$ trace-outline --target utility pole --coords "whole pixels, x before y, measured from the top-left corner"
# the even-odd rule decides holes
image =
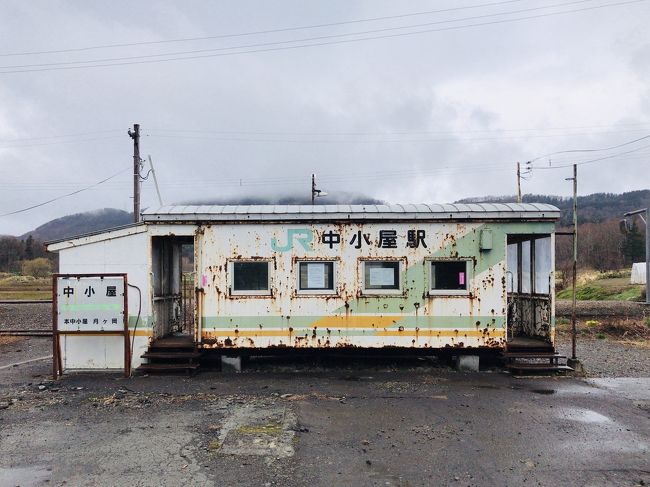
[[[645,245],[645,261],[646,283],[646,305],[650,305],[650,207],[625,213],[623,217],[638,215],[644,222],[646,226]],[[645,219],[643,215],[643,214],[645,214]],[[627,221],[626,226],[627,228]]]
[[[573,256],[572,295],[572,313],[571,317],[572,335],[572,362],[577,362],[576,344],[577,340],[576,311],[576,296],[577,274],[577,226],[578,222],[577,217],[577,164],[573,164],[573,178],[566,178],[573,181]]]
[[[650,207],[647,207],[645,214],[646,232],[645,239],[646,237],[645,247],[646,279],[646,304],[650,306]]]
[[[139,143],[140,137],[140,124],[134,124],[132,132],[129,128],[128,134],[133,140],[134,147],[133,152],[133,161],[134,165],[133,180],[133,203],[134,223],[138,223],[140,218],[140,174],[141,164]]]
[[[156,174],[151,157],[149,154],[148,159],[150,166],[158,198],[159,204],[162,208],[163,204],[163,203],[157,180]]]
[[[315,174],[312,174],[311,183],[311,201],[312,207],[315,203],[315,198],[317,197],[321,197],[326,196],[329,194],[319,189],[317,189],[315,179]]]
[[[521,179],[520,162],[517,162],[517,202],[520,203],[522,202],[521,189]]]

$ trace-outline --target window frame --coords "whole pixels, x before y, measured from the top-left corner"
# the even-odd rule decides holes
[[[358,274],[360,285],[360,294],[366,296],[405,296],[406,292],[405,271],[407,267],[407,259],[404,257],[362,257],[358,259]],[[398,289],[366,289],[365,273],[366,263],[369,262],[398,262]]]
[[[545,297],[552,296],[554,292],[555,262],[554,243],[553,233],[541,233],[537,234],[507,234],[506,247],[506,252],[509,245],[517,245],[517,289],[512,290],[507,294],[512,295],[535,297]],[[536,284],[537,273],[536,264],[536,240],[550,238],[550,245],[549,254],[550,258],[549,289],[549,293],[539,293]],[[523,244],[527,242],[530,244],[530,250],[529,261],[530,267],[529,271],[530,275],[530,292],[523,292]],[[509,271],[506,267],[506,276]]]
[[[467,297],[471,295],[473,289],[472,284],[474,276],[473,273],[473,265],[471,265],[473,259],[469,257],[439,257],[437,258],[425,258],[424,263],[425,267],[424,272],[427,285],[427,296],[432,297],[439,297],[443,296],[450,297]],[[466,289],[463,290],[459,289],[433,289],[433,271],[432,266],[437,262],[465,262],[465,271]]]
[[[338,277],[338,271],[339,259],[337,258],[319,257],[306,257],[302,258],[296,258],[295,261],[294,271],[296,276],[295,281],[295,295],[305,297],[325,297],[336,296],[339,294]],[[307,263],[332,263],[332,289],[301,289],[300,282],[300,265]]]
[[[229,293],[229,297],[240,297],[244,296],[251,297],[272,297],[273,295],[272,289],[273,283],[272,268],[274,268],[274,258],[235,258],[233,259],[227,259],[227,265],[228,273],[227,278]],[[266,263],[268,267],[267,282],[267,290],[234,290],[234,279],[235,275],[234,268],[234,263]]]

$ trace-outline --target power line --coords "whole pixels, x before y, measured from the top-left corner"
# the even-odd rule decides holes
[[[650,148],[650,144],[646,145],[638,148],[616,154],[606,156],[599,158],[569,164],[565,164],[556,166],[552,166],[544,167],[542,166],[538,167],[532,166],[536,169],[557,169],[561,168],[570,167],[574,165],[582,165],[589,164],[606,160],[611,159],[632,153],[648,148]]]
[[[17,214],[25,212],[36,208],[41,207],[58,200],[74,195],[93,188],[94,187],[100,185],[121,174],[131,169],[130,168],[126,168],[98,182],[84,188],[74,191],[70,193],[53,198],[49,200],[29,207],[14,211],[2,214],[0,214],[0,217],[3,217]]]
[[[0,69],[28,68],[54,66],[78,65],[159,58],[211,52],[224,51],[291,44],[295,43],[371,34],[443,24],[522,13],[589,2],[593,2],[595,0],[576,0],[569,2],[559,3],[546,6],[534,7],[518,10],[487,14],[468,17],[401,26],[346,33],[326,35],[281,41],[263,42],[236,46],[189,50],[146,55],[127,56],[79,61],[44,63],[0,66]]]
[[[398,177],[417,177],[447,173],[454,173],[469,174],[486,170],[499,170],[511,166],[511,162],[500,163],[451,165],[443,166],[433,169],[405,169],[386,171],[369,171],[345,174],[337,173],[321,173],[320,179],[326,183],[341,182],[351,180],[392,179]],[[285,176],[270,178],[244,178],[240,177],[222,178],[211,180],[203,178],[199,180],[185,180],[161,181],[161,185],[168,187],[178,187],[208,185],[223,185],[232,186],[247,185],[304,184],[304,180],[310,175],[306,173],[304,176]],[[645,149],[650,148],[650,144],[632,150],[610,155],[596,159],[566,159],[558,162],[572,162],[568,164],[559,166],[532,166],[523,169],[556,169],[570,166],[574,163],[585,164],[608,159],[616,159],[622,162],[646,157],[648,153],[639,153]],[[49,182],[30,182],[17,181],[13,182],[0,183],[0,189],[5,190],[25,191],[50,190],[74,187],[84,183],[82,182],[53,183]],[[121,187],[125,185],[127,181],[113,181],[104,186]],[[620,157],[633,153],[635,154],[624,159]]]
[[[433,170],[421,170],[417,169],[407,170],[353,173],[343,175],[336,173],[324,174],[321,179],[327,185],[353,183],[360,181],[375,181],[429,177],[444,174],[473,174],[481,172],[489,172],[510,171],[511,162],[506,163],[478,164],[455,166],[446,166]],[[303,185],[309,174],[299,177],[255,178],[223,178],[216,180],[184,180],[164,181],[160,182],[160,186],[177,188],[202,186],[217,187],[274,186]],[[616,158],[621,163],[636,157],[641,157],[645,158],[647,153],[620,159],[620,157],[650,147],[649,145],[637,149],[596,159],[582,160],[575,160],[578,165]],[[25,191],[49,191],[53,189],[61,189],[61,185],[53,186],[42,186],[20,186],[20,181],[0,188],[4,190]],[[106,190],[117,187],[126,187],[130,181],[109,182],[103,186]],[[573,162],[562,166],[540,167],[535,166],[530,169],[556,169],[573,166]],[[79,185],[71,182],[61,184],[64,186]]]
[[[111,130],[101,130],[89,132],[69,134],[50,135],[46,136],[40,136],[22,137],[10,139],[0,139],[0,143],[8,143],[26,141],[48,139],[66,138],[84,136],[101,134],[108,133],[122,132],[124,130],[118,129],[113,129]]]
[[[73,66],[65,65],[60,66],[0,71],[0,74],[13,74],[17,73],[51,71],[95,68],[157,63],[199,59],[256,53],[278,51],[341,44],[422,34],[427,33],[459,30],[471,28],[530,20],[547,17],[631,4],[643,2],[648,0],[630,0],[626,1],[606,4],[595,6],[516,18],[512,19],[503,19],[494,21],[431,29],[358,38],[354,39],[344,39],[289,46],[281,46],[230,52],[225,52],[188,56],[175,57],[163,59],[150,59],[134,61],[113,62],[101,64],[87,65],[77,65]],[[361,35],[357,34],[343,34],[339,36]],[[91,62],[92,61],[81,61],[76,64]],[[287,42],[303,42],[301,41],[283,41]],[[272,45],[278,43],[266,43]],[[237,49],[234,47],[226,49]]]
[[[203,140],[225,142],[244,142],[248,143],[252,142],[269,143],[311,143],[318,144],[339,143],[343,144],[356,143],[367,144],[390,143],[432,142],[455,141],[479,141],[508,140],[542,138],[565,137],[590,136],[595,134],[624,133],[646,131],[645,127],[644,129],[617,131],[607,131],[579,133],[534,134],[509,135],[485,137],[463,137],[460,132],[455,132],[460,135],[451,137],[423,138],[373,139],[357,139],[349,138],[327,139],[318,139],[300,138],[303,134],[293,134],[299,138],[267,138],[243,137],[229,137],[225,136],[221,137],[195,135],[164,134],[150,133],[145,135],[149,137],[188,140]],[[385,135],[415,135],[415,132],[412,134],[407,133],[395,134],[386,133]]]
[[[580,130],[598,128],[609,128],[615,124],[607,124],[608,125],[591,125],[556,127],[549,127],[505,129],[487,129],[455,131],[451,130],[441,131],[431,131],[427,130],[413,131],[384,131],[362,132],[334,132],[330,131],[320,132],[273,131],[261,130],[254,131],[246,130],[237,131],[233,130],[221,130],[161,128],[153,128],[148,130],[149,134],[154,134],[158,132],[196,133],[209,134],[234,135],[278,135],[301,136],[363,136],[386,135],[420,135],[427,134],[450,135],[462,133],[485,133],[545,131],[572,130]],[[650,122],[638,122],[632,123],[616,124],[617,127],[649,126]],[[645,127],[640,129],[612,130],[603,131],[603,133],[637,131],[646,131]]]
[[[546,154],[529,160],[526,164],[529,164],[541,159],[555,155],[574,153],[597,152],[611,150],[633,144],[640,141],[650,138],[650,134],[641,137],[621,144],[603,148],[591,149],[577,149],[558,151]]]
[[[170,43],[188,42],[250,36],[320,28],[396,19],[417,16],[429,15],[448,12],[480,8],[521,2],[525,0],[506,0],[504,1],[472,5],[468,6],[418,12],[411,13],[352,20],[293,27],[280,28],[229,34],[182,38],[163,40],[107,44],[64,49],[35,51],[29,51],[9,53],[0,53],[0,57],[20,56],[50,54],[66,53],[88,51],[92,50],[165,44]]]
[[[650,122],[622,123],[553,127],[487,129],[467,130],[437,130],[384,131],[350,132],[335,132],[331,131],[313,132],[250,130],[217,130],[174,128],[161,127],[148,130],[146,136],[168,136],[177,134],[167,134],[163,132],[175,132],[181,134],[187,133],[192,134],[242,135],[284,136],[294,136],[298,137],[307,136],[388,136],[411,135],[445,135],[474,134],[540,132],[597,129],[615,127],[641,127],[618,130],[607,130],[579,133],[571,132],[559,134],[552,134],[548,136],[563,136],[584,135],[646,131],[645,127],[650,126]],[[124,129],[101,130],[77,133],[33,136],[8,139],[0,139],[0,144],[11,144],[30,141],[84,137],[92,135],[112,133],[123,133]],[[95,138],[87,140],[99,140]],[[529,135],[524,133],[524,137]]]
[[[117,135],[111,136],[89,138],[73,140],[63,140],[47,142],[36,143],[26,144],[17,144],[1,145],[0,149],[7,149],[24,148],[44,146],[56,145],[87,142],[120,138],[122,137]]]

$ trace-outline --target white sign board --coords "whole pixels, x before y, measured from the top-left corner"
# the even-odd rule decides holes
[[[123,277],[57,277],[57,328],[61,331],[120,331],[124,329],[124,295],[125,289]]]

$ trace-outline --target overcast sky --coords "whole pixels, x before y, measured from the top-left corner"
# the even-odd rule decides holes
[[[241,196],[310,193],[310,173],[316,172],[320,188],[330,193],[358,192],[393,203],[448,202],[465,197],[516,193],[515,163],[561,150],[612,147],[650,134],[650,1],[613,5],[617,0],[576,0],[342,1],[135,2],[47,1],[3,1],[0,18],[0,214],[19,210],[82,188],[124,171],[100,186],[30,211],[0,218],[0,234],[21,234],[51,219],[71,213],[107,207],[132,209],[132,142],[126,131],[136,121],[142,126],[141,156],[153,158],[165,203]],[[650,138],[605,152],[560,154],[535,161],[534,166],[560,165],[620,154],[579,168],[579,193],[620,192],[649,187]],[[536,169],[523,184],[523,192],[570,195],[570,169]],[[158,205],[151,177],[144,183],[142,207]],[[153,63],[141,62],[182,57],[193,58]],[[140,44],[203,37],[217,38]],[[282,30],[324,24],[330,26]],[[282,31],[233,36],[268,30]],[[43,54],[6,54],[63,51]]]

